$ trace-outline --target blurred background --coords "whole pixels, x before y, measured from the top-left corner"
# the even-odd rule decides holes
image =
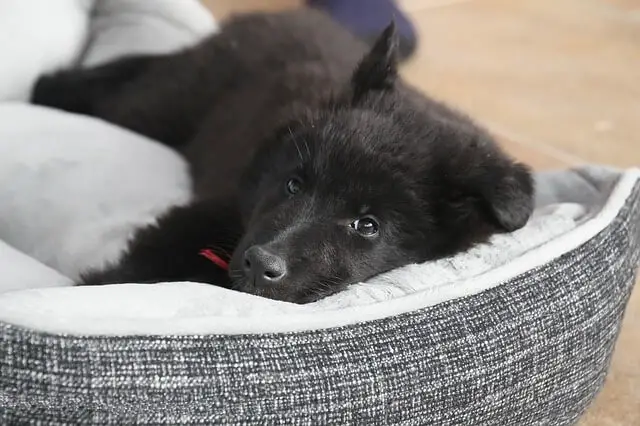
[[[526,159],[535,167],[546,168],[589,162],[608,163],[621,166],[640,165],[640,14],[640,0],[397,0],[399,5],[411,19],[418,33],[419,43],[416,53],[403,69],[403,74],[411,83],[436,97],[462,109],[489,128],[513,154]],[[230,14],[254,10],[274,10],[297,7],[303,4],[303,0],[203,0],[219,20]]]
[[[403,74],[409,82],[432,95],[462,109],[490,130],[510,153],[538,169],[566,167],[584,163],[601,163],[624,167],[640,166],[640,0],[398,0],[398,4],[412,21],[418,33],[419,45],[413,57],[403,67]],[[640,426],[640,282],[631,299],[607,384],[579,426]],[[219,20],[233,13],[260,10],[276,10],[302,6],[303,0],[202,0]]]

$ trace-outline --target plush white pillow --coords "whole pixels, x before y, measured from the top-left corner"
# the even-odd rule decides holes
[[[216,24],[212,16],[198,0],[155,0],[151,1],[133,0],[0,0],[0,51],[2,55],[2,65],[0,69],[0,101],[16,100],[27,101],[34,83],[41,74],[78,64],[91,65],[129,54],[170,52],[187,46],[216,30]]]
[[[213,17],[198,0],[155,0],[151,1],[137,0],[96,0],[94,13],[90,23],[91,43],[82,60],[82,65],[89,66],[104,62],[125,55],[141,53],[161,53],[178,50],[187,46],[215,31],[217,27]]]
[[[190,181],[187,164],[177,153],[153,141],[100,120],[18,103],[12,104],[0,104],[0,221],[0,240],[29,255],[73,279],[87,267],[98,266],[117,258],[135,228],[153,222],[155,217],[171,206],[184,203],[190,198]]]
[[[0,241],[0,293],[18,290],[23,290],[37,288],[41,288],[71,286],[73,281],[52,269],[47,267],[31,257]]]
[[[0,67],[0,100],[27,100],[34,82],[43,73],[71,65],[77,60],[85,45],[89,21],[89,14],[94,0],[0,0],[0,48],[2,65]]]

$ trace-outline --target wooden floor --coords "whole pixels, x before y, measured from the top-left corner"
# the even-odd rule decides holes
[[[434,96],[461,108],[493,131],[508,151],[539,169],[566,167],[583,163],[605,163],[624,167],[640,165],[640,0],[399,0],[419,29],[421,43],[417,56],[403,70],[404,76],[415,85]],[[580,426],[640,426],[640,284],[632,296],[607,385]],[[247,10],[272,10],[300,6],[301,0],[203,0],[218,18]]]

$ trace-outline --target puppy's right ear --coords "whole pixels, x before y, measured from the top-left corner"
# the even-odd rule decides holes
[[[491,179],[478,190],[492,221],[497,228],[503,231],[511,232],[523,227],[529,219],[533,211],[534,197],[534,183],[529,168],[520,163],[515,163],[509,167],[487,172]]]
[[[392,88],[397,78],[398,70],[398,50],[399,40],[397,35],[395,23],[391,22],[379,37],[372,48],[361,61],[353,74],[351,81],[352,91],[352,99],[353,103],[357,103],[363,96],[373,91],[384,91]]]

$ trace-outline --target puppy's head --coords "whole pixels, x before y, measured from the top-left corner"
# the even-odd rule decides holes
[[[341,290],[347,285],[406,264],[434,259],[463,250],[497,232],[517,230],[527,222],[532,209],[533,185],[528,169],[505,156],[490,137],[466,118],[433,101],[416,96],[396,81],[396,37],[390,26],[356,69],[346,96],[324,109],[310,112],[303,118],[282,127],[255,157],[245,176],[242,192],[245,233],[232,257],[230,274],[237,289],[276,299],[300,303],[313,301]]]

